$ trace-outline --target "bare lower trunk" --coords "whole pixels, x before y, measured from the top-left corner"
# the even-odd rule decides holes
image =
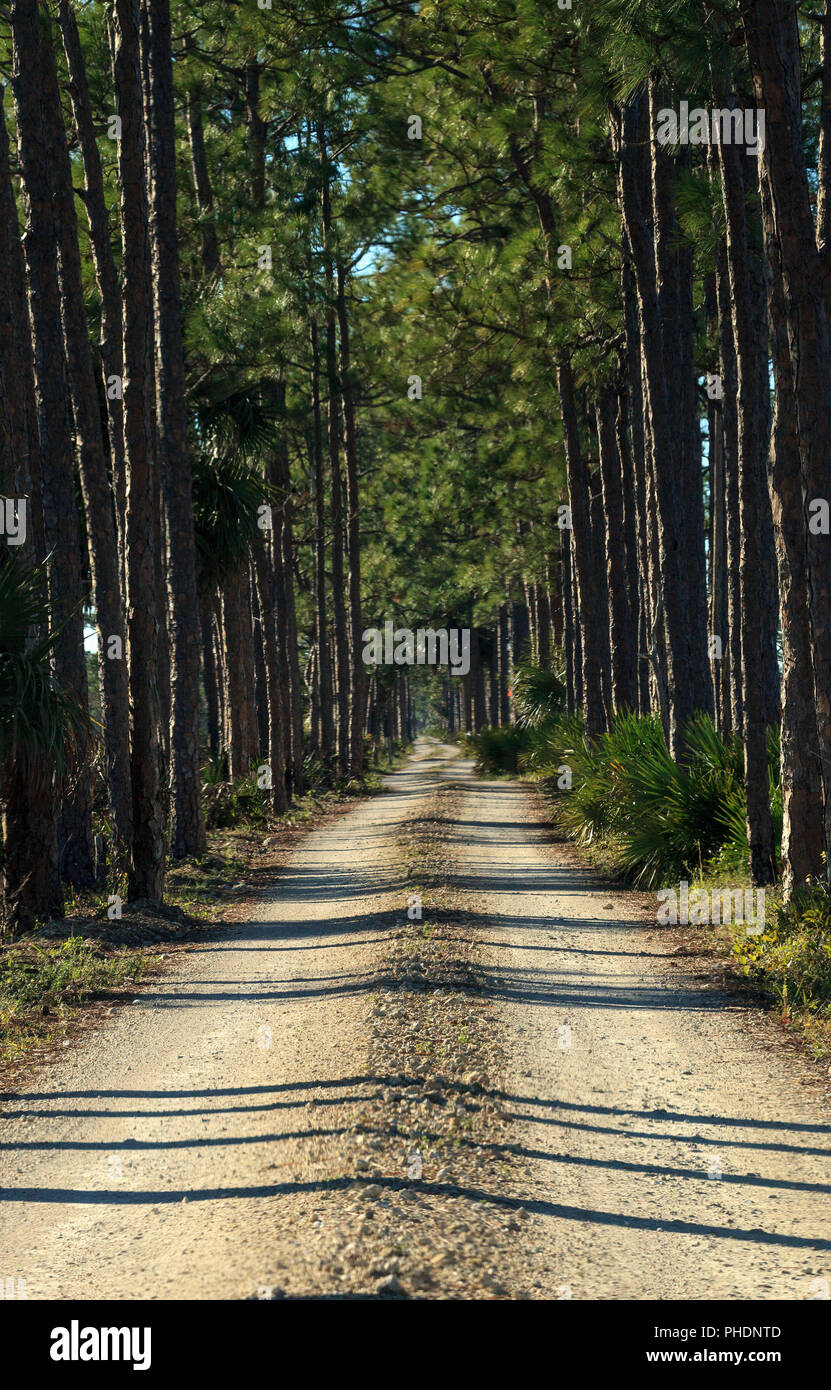
[[[265,547],[262,543],[255,549],[254,560],[260,621],[262,657],[264,666],[267,698],[267,734],[268,762],[271,774],[271,806],[275,814],[280,815],[287,809],[289,800],[286,779],[286,755],[284,738],[287,727],[287,713],[284,703],[284,684],[282,678],[282,653],[279,647],[275,613],[274,567]]]
[[[202,672],[206,703],[208,746],[212,756],[216,757],[220,750],[220,716],[218,678],[214,640],[212,608],[208,600],[203,597],[200,603],[200,618],[202,649]]]
[[[782,635],[781,768],[783,822],[781,855],[783,892],[787,898],[809,878],[823,874],[822,780],[817,748],[817,729],[812,677],[812,639],[808,605],[808,553],[802,487],[797,414],[787,330],[787,312],[775,237],[767,238],[767,258],[773,364],[776,398],[769,477],[778,569]],[[772,215],[767,179],[762,179],[763,220],[769,225]]]
[[[760,413],[758,338],[767,339],[766,325],[753,290],[746,216],[746,194],[742,168],[743,153],[738,146],[724,144],[720,152],[723,197],[727,235],[727,252],[738,385],[738,480],[741,535],[740,579],[746,809],[751,873],[754,884],[764,885],[773,881],[775,873],[764,714],[764,665],[762,645],[763,633],[760,578],[762,570],[762,510],[769,502],[762,490],[762,459],[768,450]]]
[[[106,763],[115,866],[123,872],[128,866],[133,833],[129,733],[129,696],[125,641],[126,635],[120,584],[117,534],[107,466],[107,454],[87,324],[71,169],[61,113],[57,71],[53,51],[43,32],[41,79],[49,135],[50,173],[58,238],[61,299],[68,378],[76,436],[76,445],[87,524],[88,553],[98,640],[98,668],[103,716]]]
[[[596,569],[594,553],[589,478],[579,437],[574,396],[573,376],[569,365],[563,362],[558,368],[557,375],[562,417],[571,518],[571,536],[578,601],[576,620],[581,629],[583,703],[586,734],[590,740],[606,728],[602,683],[602,644],[600,626],[603,617],[594,592]]]
[[[303,790],[303,684],[300,670],[293,566],[294,554],[291,485],[288,450],[283,419],[285,411],[285,383],[280,381],[275,384],[275,393],[281,420],[281,432],[271,461],[270,480],[275,490],[276,524],[274,538],[275,600],[279,642],[283,655],[282,672],[285,694],[284,699],[287,721],[285,741],[287,754],[290,746],[290,790],[292,795],[301,795]]]
[[[176,203],[177,194],[174,105],[169,0],[143,0],[147,18],[147,69],[150,75],[149,108],[150,237],[154,314],[157,457],[165,514],[171,682],[170,763],[171,854],[176,857],[201,854],[207,844],[201,802],[201,775],[199,745],[199,632],[194,619],[198,609],[190,452],[188,448]]]
[[[19,560],[30,567],[42,562],[44,555],[32,348],[26,302],[25,273],[14,192],[9,175],[9,150],[0,94],[0,263],[5,267],[0,289],[0,492],[5,497],[28,498],[31,521]],[[12,932],[31,929],[38,921],[63,912],[54,803],[55,789],[48,765],[39,767],[12,752],[0,771],[0,805],[2,809],[2,902],[4,927]],[[29,634],[32,644],[46,636],[40,625]]]
[[[348,595],[349,603],[349,640],[351,657],[350,722],[350,775],[358,780],[363,776],[363,741],[362,714],[365,697],[366,676],[362,658],[362,614],[360,548],[360,507],[355,410],[355,388],[351,372],[350,332],[346,292],[346,272],[340,262],[337,267],[337,303],[340,345],[340,368],[343,409],[345,460],[346,464],[347,528],[349,567]]]
[[[635,633],[631,619],[627,565],[621,466],[616,437],[616,398],[609,388],[602,393],[596,409],[596,421],[602,485],[602,498],[605,529],[606,577],[609,599],[611,679],[612,704],[615,712],[635,708]]]
[[[323,464],[322,424],[319,391],[319,351],[317,322],[313,319],[310,326],[312,354],[312,420],[313,430],[311,459],[315,514],[315,578],[317,658],[316,667],[320,723],[320,752],[327,761],[332,759],[335,749],[335,727],[333,713],[333,689],[327,614],[328,610],[326,586],[326,515]]]
[[[121,294],[112,246],[103,175],[82,48],[73,9],[67,0],[59,0],[58,15],[70,79],[69,87],[84,172],[85,189],[83,199],[89,227],[90,245],[101,306],[101,330],[99,346],[106,390],[106,399],[122,590],[126,590],[125,564],[126,480],[124,453],[123,418],[123,355],[121,313]]]
[[[228,722],[227,744],[229,755],[229,777],[234,780],[247,776],[258,756],[258,735],[254,702],[255,676],[251,609],[247,568],[241,567],[227,577],[222,591],[222,618],[226,695],[226,714]]]
[[[11,9],[13,48],[13,84],[18,136],[18,155],[23,185],[26,228],[24,237],[33,338],[38,434],[41,463],[44,536],[50,558],[49,571],[50,620],[57,637],[54,648],[55,669],[61,683],[83,707],[87,707],[87,677],[83,640],[81,547],[75,500],[74,461],[66,376],[57,253],[60,232],[52,201],[49,146],[54,134],[45,118],[42,90],[45,42],[37,0],[16,0]],[[89,766],[85,763],[78,771],[64,799],[60,823],[61,869],[67,880],[82,888],[94,883],[91,823],[91,787]]]
[[[113,54],[117,112],[121,119],[121,137],[118,148],[122,233],[123,333],[125,379],[124,402],[124,432],[127,475],[127,516],[126,535],[129,672],[132,710],[131,749],[134,837],[129,889],[132,899],[161,900],[164,886],[164,824],[160,777],[160,705],[157,681],[157,622],[158,606],[152,415],[152,305],[149,283],[148,213],[145,180],[145,137],[140,69],[138,5],[135,0],[115,0],[113,11]]]
[[[771,212],[765,223],[765,238],[769,253],[772,246],[782,273],[800,447],[804,505],[814,499],[831,497],[831,418],[827,407],[831,394],[831,338],[825,304],[822,268],[816,242],[802,139],[801,66],[797,10],[794,0],[758,0],[743,11],[743,22],[757,101],[767,110],[766,135],[760,159],[768,187]],[[811,621],[818,752],[823,775],[825,870],[831,876],[831,560],[828,535],[807,529],[809,607]]]
[[[644,136],[649,144],[650,121],[641,114],[639,98],[634,98],[623,111],[615,137],[619,166],[619,188],[626,235],[631,252],[638,301],[639,333],[644,365],[645,404],[651,435],[650,453],[655,496],[660,569],[661,612],[664,635],[663,675],[655,678],[665,678],[670,749],[676,760],[684,755],[684,730],[694,708],[694,693],[690,670],[688,622],[681,568],[676,463],[667,379],[668,358],[659,295],[655,244],[646,218],[653,194],[642,154]]]

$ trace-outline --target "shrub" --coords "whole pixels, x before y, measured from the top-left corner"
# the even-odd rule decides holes
[[[529,740],[527,731],[516,725],[505,725],[498,727],[484,730],[470,740],[478,769],[491,774],[511,773],[516,774],[519,770],[519,757],[527,749]]]
[[[532,729],[542,728],[562,713],[565,703],[566,692],[563,682],[553,670],[528,663],[521,664],[514,673],[512,681],[512,695],[517,725],[523,728]]]
[[[743,778],[743,751],[739,738],[723,740],[707,716],[697,716],[687,728],[687,761],[679,767],[670,756],[659,718],[621,714],[610,730],[587,745],[580,716],[562,716],[540,730],[533,740],[523,766],[542,775],[550,789],[558,792],[558,820],[568,835],[582,845],[602,841],[612,847],[618,868],[631,880],[647,888],[697,870],[711,860],[746,864],[748,853]],[[778,740],[772,735],[768,743],[774,832],[781,835],[781,797],[778,785]],[[562,788],[558,769],[566,764],[571,770],[571,788]]]

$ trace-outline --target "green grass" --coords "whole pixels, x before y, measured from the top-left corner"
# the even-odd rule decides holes
[[[129,984],[143,977],[151,967],[151,958],[139,950],[106,948],[77,937],[70,937],[58,943],[22,940],[0,948],[0,1060],[15,1059],[30,1043],[47,1041],[57,1024],[71,1017],[75,1008],[93,999],[119,993]]]

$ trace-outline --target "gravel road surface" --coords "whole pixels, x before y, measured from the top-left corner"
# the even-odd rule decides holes
[[[322,1202],[346,1238],[356,1180],[353,1118],[381,1092],[366,1062],[378,974],[409,893],[397,838],[444,781],[453,781],[458,817],[447,829],[447,891],[470,925],[497,1024],[502,1074],[488,1080],[505,1120],[502,1153],[510,1168],[507,1190],[456,1193],[454,1201],[526,1208],[520,1232],[502,1243],[496,1296],[589,1299],[816,1298],[831,1283],[831,1112],[818,1070],[782,1044],[779,1026],[706,978],[694,979],[636,895],[606,887],[580,867],[572,848],[555,843],[533,795],[510,782],[479,782],[456,751],[423,741],[404,769],[388,778],[386,794],[369,799],[301,841],[268,901],[252,903],[251,920],[177,958],[174,966],[0,1104],[0,1277],[25,1278],[28,1298],[247,1298],[277,1282],[291,1294],[338,1296],[315,1243]],[[450,1296],[438,1282],[427,1296]],[[377,1292],[369,1271],[362,1288]]]

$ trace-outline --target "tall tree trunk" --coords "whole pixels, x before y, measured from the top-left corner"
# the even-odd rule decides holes
[[[638,670],[639,658],[638,634],[639,614],[636,482],[629,441],[626,389],[617,391],[615,399],[615,437],[621,482],[623,510],[623,547],[624,551],[627,630],[626,638],[630,647],[630,708],[637,713],[639,709]]]
[[[708,529],[708,592],[709,598],[708,621],[709,650],[715,726],[724,737],[729,734],[729,675],[727,658],[729,649],[727,605],[727,576],[723,393],[714,388],[721,372],[714,372],[708,385],[707,418],[708,444],[708,484],[709,506]],[[704,286],[708,337],[713,339],[718,350],[719,322],[715,270],[705,280]]]
[[[498,658],[497,653],[498,628],[491,633],[490,646],[488,705],[488,722],[490,727],[496,727],[499,722]]]
[[[538,618],[536,599],[536,589],[533,581],[524,577],[523,582],[523,588],[525,599],[525,606],[528,614],[529,626],[529,645],[530,661],[535,665],[539,665]]]
[[[714,400],[710,404],[709,450],[711,529],[710,553],[711,569],[710,593],[711,597],[710,635],[719,642],[714,646],[712,660],[716,725],[723,736],[728,737],[732,726],[730,710],[729,669],[729,641],[725,485],[724,433],[722,403]]]
[[[766,245],[774,244],[781,268],[788,318],[788,328],[803,477],[803,507],[814,499],[831,497],[831,419],[826,405],[831,397],[831,338],[825,304],[822,267],[816,243],[802,140],[801,67],[797,12],[794,0],[759,0],[742,14],[757,102],[767,110],[767,122],[760,163],[768,183],[771,214],[765,221]],[[807,535],[815,700],[817,711],[817,741],[823,779],[826,874],[831,875],[831,552],[831,538],[809,527]]]
[[[499,706],[498,721],[499,725],[507,725],[510,721],[510,702],[509,698],[510,680],[509,649],[509,629],[507,604],[501,604],[499,612],[498,655],[499,689]]]
[[[618,156],[620,199],[636,282],[639,317],[639,333],[644,363],[645,403],[651,434],[651,456],[657,513],[660,556],[662,612],[665,637],[665,667],[670,749],[676,760],[684,756],[684,729],[694,709],[693,690],[690,668],[685,591],[682,585],[675,462],[667,378],[667,354],[659,294],[655,246],[646,218],[648,172],[643,169],[642,142],[650,130],[650,121],[641,119],[640,100],[636,97],[628,103],[617,126],[615,141]]]
[[[642,660],[647,667],[649,688],[647,706],[652,712],[659,712],[667,743],[669,743],[669,721],[667,704],[664,626],[662,618],[663,597],[661,577],[654,462],[654,439],[649,414],[646,384],[646,361],[642,342],[640,364],[641,384],[642,426],[644,443],[643,484],[644,517],[643,576],[643,601],[647,616]]]
[[[760,636],[762,659],[761,686],[762,718],[766,728],[778,729],[780,721],[780,674],[777,641],[779,629],[779,611],[776,551],[768,476],[771,435],[770,344],[767,289],[765,279],[763,235],[759,205],[755,202],[749,213],[750,286],[755,316],[760,326],[754,345],[757,357],[756,378],[762,447],[759,454],[760,526],[760,568],[758,580],[760,593]]]
[[[474,732],[479,733],[485,728],[487,722],[486,713],[484,675],[480,639],[480,630],[476,627],[472,627],[470,631],[470,676],[472,707],[472,719]]]
[[[176,203],[177,194],[174,103],[169,0],[143,0],[147,16],[150,129],[148,168],[150,173],[149,223],[154,304],[157,453],[166,521],[168,610],[170,618],[171,706],[170,747],[171,853],[175,858],[201,854],[207,844],[202,810],[199,738],[199,635],[195,617],[198,612],[191,462],[188,444]]]
[[[820,31],[821,96],[817,172],[816,238],[822,273],[827,318],[831,323],[831,0],[826,0]]]
[[[594,554],[589,477],[579,437],[572,370],[564,361],[558,366],[557,375],[562,421],[572,527],[571,535],[578,599],[576,621],[580,626],[582,641],[582,679],[585,726],[587,738],[592,739],[606,728],[602,681],[603,642],[600,627],[602,618],[594,591],[596,576],[596,563]]]
[[[133,899],[161,900],[164,887],[164,827],[160,772],[160,705],[157,681],[157,597],[152,415],[152,306],[149,284],[148,211],[145,180],[145,138],[139,46],[139,14],[136,0],[114,0],[112,13],[113,35],[113,63],[117,112],[122,122],[118,153],[122,230],[123,339],[124,369],[124,447],[127,472],[127,518],[126,533],[129,675],[132,710],[131,755],[134,836],[129,892]]]
[[[548,602],[551,626],[553,645],[558,650],[562,648],[564,639],[563,594],[564,588],[561,556],[558,550],[553,550],[546,566],[546,578],[548,589]]]
[[[28,500],[28,531],[18,562],[30,568],[44,560],[41,490],[32,348],[26,299],[25,272],[14,191],[9,174],[9,143],[3,113],[3,91],[0,87],[0,260],[5,272],[0,283],[0,494]],[[63,914],[63,897],[60,879],[52,770],[16,756],[13,750],[0,768],[0,799],[3,837],[2,886],[4,925],[12,931],[32,929],[37,920]],[[30,633],[30,643],[40,642],[45,635],[44,627],[37,627]]]
[[[591,529],[592,533],[592,552],[594,571],[592,589],[601,616],[598,625],[598,635],[601,670],[601,684],[606,726],[610,727],[613,716],[610,627],[610,600],[607,575],[606,536],[600,468],[591,466],[594,461],[591,452],[595,443],[590,418],[587,417],[585,429],[587,461],[589,472]]]
[[[271,806],[275,814],[280,815],[287,809],[289,800],[286,779],[286,753],[284,735],[288,728],[287,712],[284,703],[286,686],[282,677],[283,653],[279,645],[275,613],[275,567],[264,540],[255,547],[254,560],[260,620],[262,657],[264,665],[267,695],[267,735],[268,761],[271,772]]]
[[[694,328],[692,301],[693,270],[691,252],[681,236],[676,213],[676,187],[679,170],[688,160],[689,149],[684,146],[674,158],[655,138],[650,139],[653,230],[662,331],[665,344],[673,343],[677,365],[674,371],[664,370],[672,423],[670,435],[672,476],[665,484],[678,501],[669,542],[678,548],[679,607],[684,616],[683,629],[686,637],[688,682],[693,710],[712,709],[707,660],[704,533],[700,459],[701,450],[695,389]],[[661,100],[655,80],[649,82],[649,112],[650,134],[654,131],[657,108]],[[668,642],[671,609],[665,604]],[[665,460],[657,450],[655,458],[663,468]]]
[[[736,352],[738,399],[739,506],[741,533],[740,583],[746,803],[751,875],[755,885],[772,883],[775,873],[764,715],[764,673],[760,576],[763,562],[761,513],[768,500],[762,492],[762,459],[767,447],[760,417],[758,338],[767,339],[767,327],[753,294],[746,216],[746,196],[742,165],[743,153],[737,145],[723,144],[720,151],[734,343]]]
[[[104,182],[82,49],[74,12],[68,0],[59,0],[58,15],[69,73],[69,87],[84,172],[85,189],[83,199],[88,221],[90,243],[101,307],[101,328],[99,346],[106,389],[106,401],[118,540],[122,591],[126,592],[125,559],[126,483],[123,426],[123,354],[121,312],[121,293],[111,239],[109,215],[105,197]]]
[[[334,658],[336,679],[337,743],[337,771],[343,777],[349,769],[349,658],[350,646],[348,637],[344,574],[343,490],[340,461],[340,389],[337,349],[335,275],[331,244],[331,207],[325,131],[322,122],[317,124],[317,138],[321,169],[321,214],[326,302],[325,358],[328,406],[328,443],[330,486],[332,603],[334,626]]]
[[[346,270],[342,263],[337,263],[337,307],[340,345],[340,369],[344,430],[344,447],[346,467],[347,529],[349,568],[348,592],[349,606],[349,639],[351,655],[350,726],[350,776],[358,780],[363,776],[363,744],[362,713],[365,700],[366,679],[362,656],[362,633],[363,629],[361,589],[360,542],[360,507],[355,410],[355,385],[352,379],[349,320],[346,293]]]
[[[320,360],[317,322],[313,316],[310,326],[312,357],[312,479],[315,513],[315,580],[317,668],[321,732],[320,750],[324,760],[331,761],[335,748],[335,730],[333,708],[332,674],[328,631],[325,558],[326,554],[325,493],[323,473],[323,451],[321,409],[319,392]]]
[[[212,608],[208,600],[202,595],[200,602],[200,624],[202,644],[202,670],[206,704],[208,744],[212,757],[216,757],[220,750],[220,716],[218,675],[214,642],[213,617]]]
[[[187,123],[196,203],[199,215],[199,223],[203,272],[206,278],[211,278],[220,268],[220,257],[214,210],[214,199],[205,150],[201,92],[192,88],[188,92],[186,102]]]
[[[538,581],[536,585],[538,621],[538,660],[541,667],[546,668],[550,665],[551,653],[551,634],[552,630],[549,594],[549,586]]]
[[[227,693],[226,660],[223,636],[221,596],[218,590],[205,597],[210,609],[210,632],[217,691],[218,745],[221,756],[222,777],[227,779],[229,775],[230,756],[229,735],[229,722],[227,706]]]
[[[596,408],[596,419],[602,489],[603,516],[605,524],[606,579],[609,599],[611,682],[612,705],[615,711],[633,710],[635,706],[635,649],[636,635],[632,625],[629,598],[629,578],[627,566],[621,466],[616,437],[616,399],[611,387],[602,392]]]
[[[39,447],[42,473],[44,537],[50,558],[49,571],[50,620],[57,635],[54,649],[56,672],[62,684],[85,709],[88,701],[87,676],[83,639],[81,548],[75,496],[72,432],[68,409],[57,251],[60,231],[52,201],[49,142],[53,137],[54,119],[46,109],[43,81],[47,34],[42,34],[38,0],[15,0],[11,8],[13,47],[13,84],[18,136],[18,156],[23,185],[26,226],[24,239],[33,334]],[[91,823],[91,778],[86,762],[79,768],[63,805],[60,832],[63,876],[78,887],[90,887],[94,881]]]
[[[571,548],[569,530],[564,528],[560,533],[561,547],[562,598],[563,608],[563,640],[566,674],[566,704],[569,713],[574,713],[577,706],[575,677],[576,661],[576,644],[575,621],[572,604]]]
[[[117,868],[127,871],[132,837],[132,802],[130,768],[128,675],[124,649],[125,631],[119,576],[118,545],[97,385],[88,332],[70,161],[61,111],[57,69],[48,29],[42,29],[41,78],[59,256],[59,276],[67,370],[87,525],[88,552],[98,639],[98,668],[104,724],[107,778],[113,836],[114,857]]]
[[[258,755],[258,733],[254,700],[255,680],[253,634],[248,573],[246,566],[242,565],[226,578],[222,593],[222,622],[226,669],[226,709],[228,718],[229,775],[232,781],[247,776]]]
[[[817,724],[813,695],[811,630],[809,614],[807,540],[803,503],[798,423],[788,339],[787,312],[775,236],[767,238],[767,263],[775,397],[775,408],[769,478],[777,556],[782,632],[782,681],[781,776],[783,817],[781,854],[783,891],[786,899],[809,878],[823,873],[822,790],[821,768],[817,754]],[[764,222],[769,225],[773,217],[766,177],[761,182]]]
[[[255,682],[254,710],[257,735],[257,756],[258,764],[268,759],[269,739],[269,692],[264,649],[267,637],[263,624],[257,582],[256,568],[253,559],[249,567],[249,587],[252,615],[253,651]],[[274,772],[272,768],[272,786]]]
[[[287,732],[289,736],[291,771],[290,779],[292,795],[301,795],[303,791],[303,685],[300,669],[293,566],[294,552],[290,466],[285,426],[285,381],[277,381],[274,388],[281,429],[271,460],[270,480],[275,493],[278,522],[274,536],[275,598],[280,647],[283,654],[282,679],[286,687],[284,705],[288,721]]]
[[[627,549],[634,562],[636,591],[637,634],[636,676],[639,713],[646,715],[650,710],[650,668],[647,655],[651,645],[649,587],[649,551],[647,537],[647,517],[648,507],[646,445],[643,414],[642,361],[636,293],[628,243],[624,227],[622,233],[623,250],[621,279],[625,333],[625,398],[630,446],[634,536],[627,538]]]
[[[742,733],[744,722],[742,672],[740,581],[739,567],[741,544],[738,479],[738,396],[736,354],[733,330],[726,244],[719,251],[716,264],[716,289],[718,310],[722,395],[722,424],[726,541],[728,640],[724,650],[729,688],[729,708],[725,708],[725,732]]]

